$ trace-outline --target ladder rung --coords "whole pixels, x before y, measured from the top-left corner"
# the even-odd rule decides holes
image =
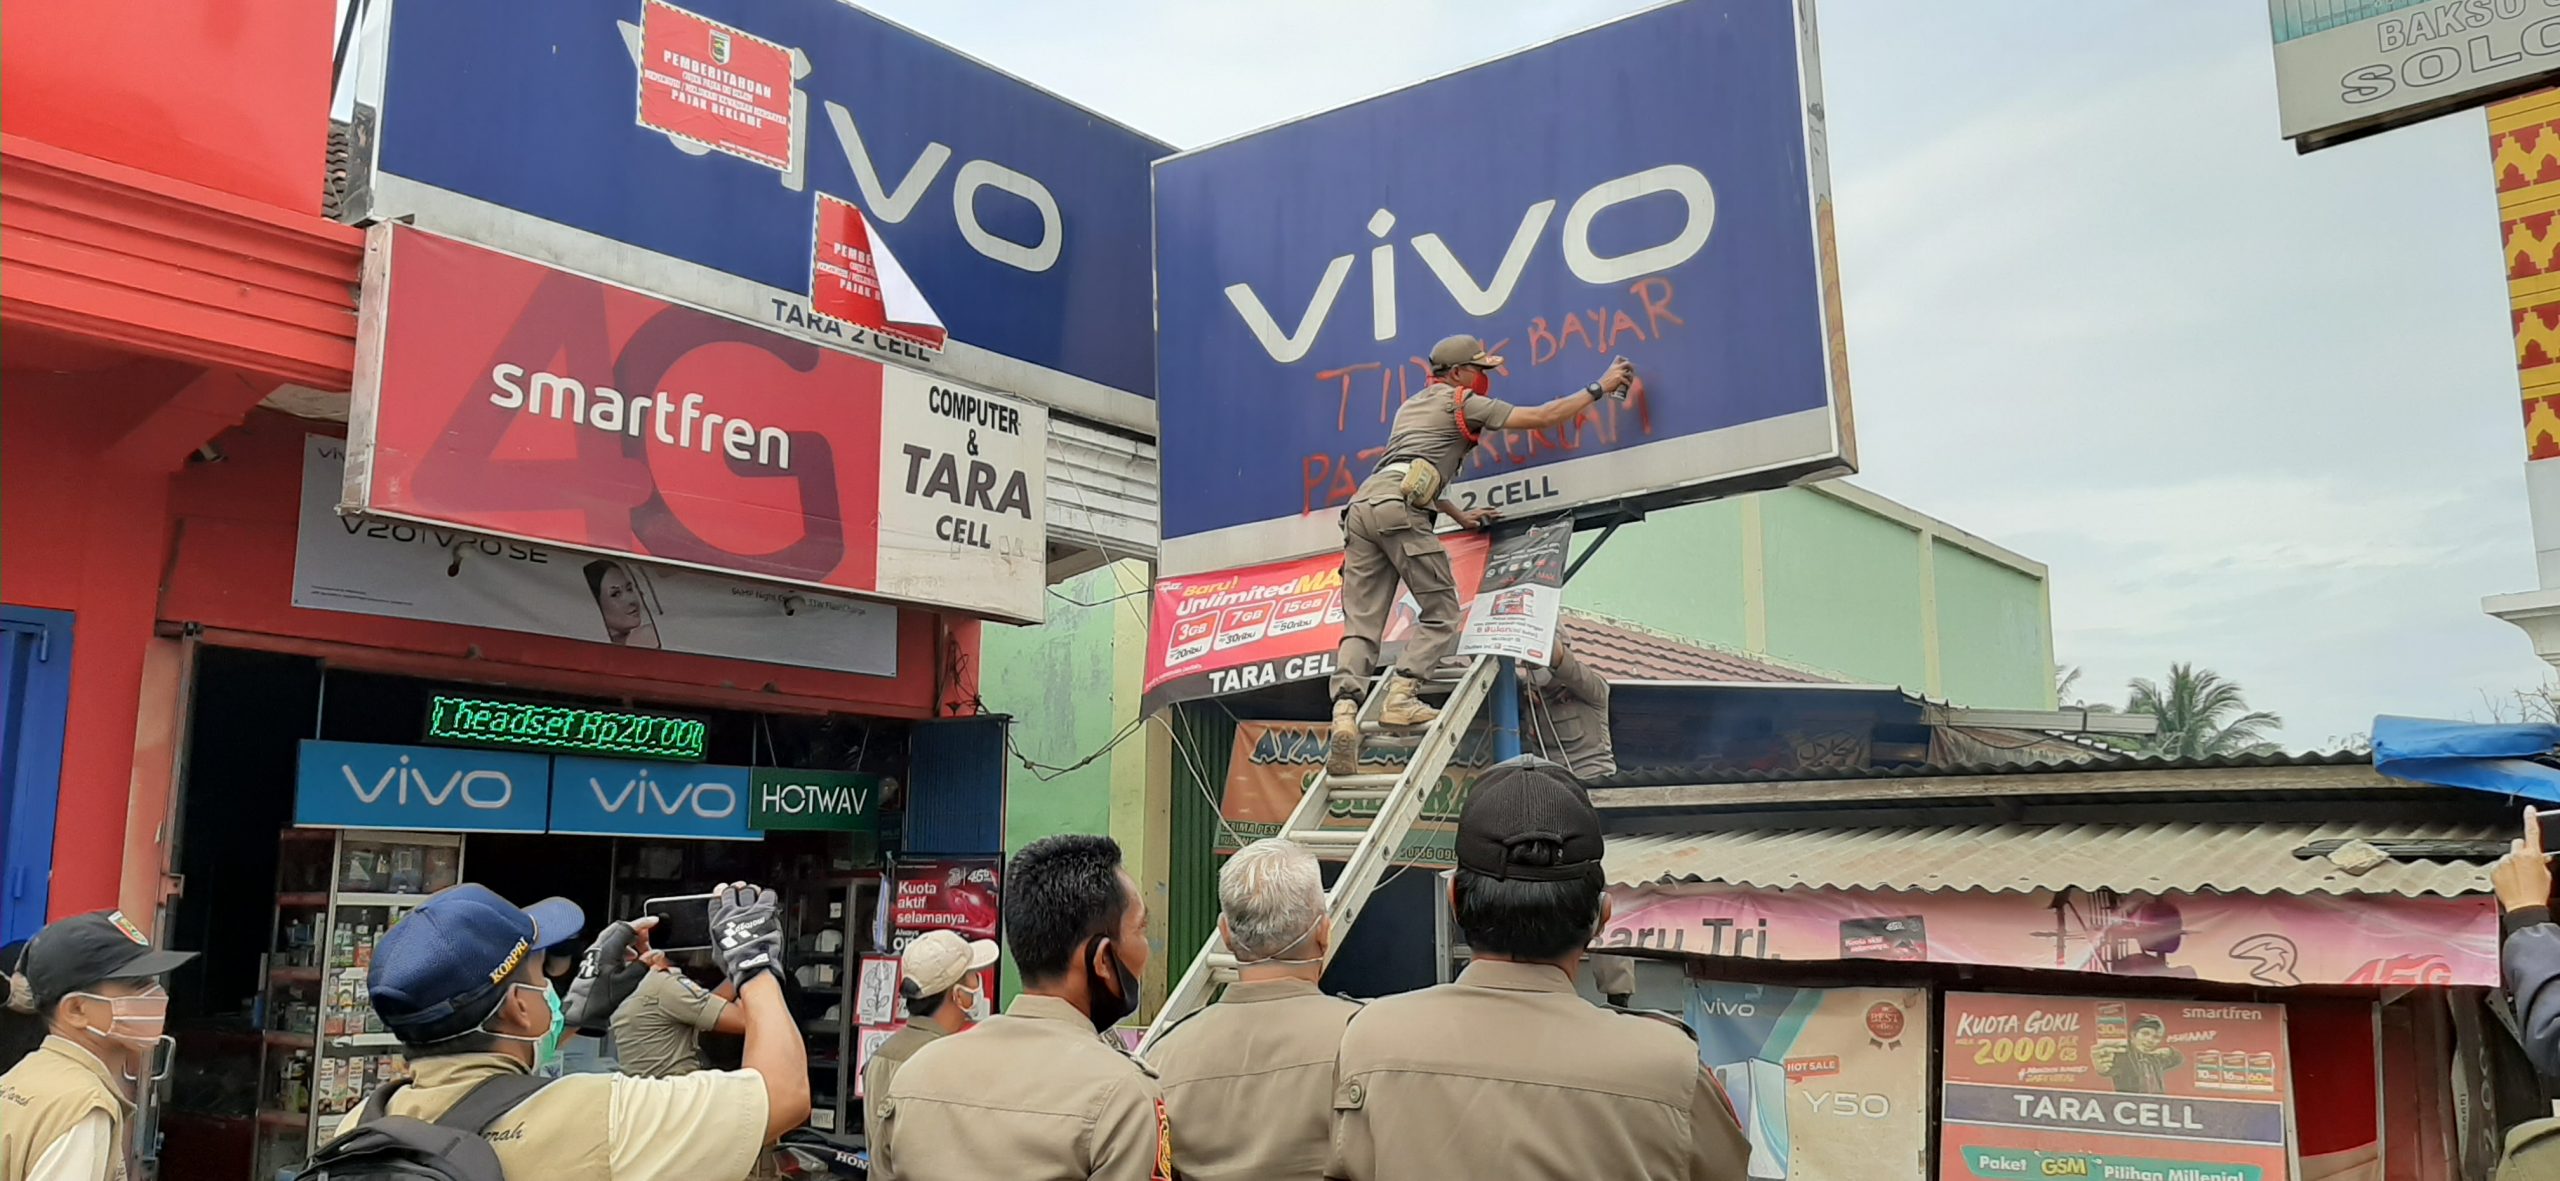
[[[1212,971],[1232,971],[1240,968],[1240,962],[1232,954],[1212,953],[1204,957],[1207,964]]]
[[[1327,788],[1337,790],[1347,788],[1390,788],[1403,779],[1403,773],[1331,775],[1326,777]]]
[[[1318,846],[1355,846],[1368,835],[1366,830],[1308,830],[1285,834],[1291,839],[1303,844]]]
[[[1337,788],[1328,790],[1327,795],[1328,800],[1348,802],[1383,801],[1392,793],[1392,788]]]

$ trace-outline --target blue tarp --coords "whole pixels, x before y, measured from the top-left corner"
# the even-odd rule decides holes
[[[2384,715],[2375,717],[2372,733],[2374,766],[2378,772],[2405,780],[2468,789],[2550,803],[2560,803],[2560,769],[2544,763],[2560,745],[2560,725],[2526,724],[2480,724]]]

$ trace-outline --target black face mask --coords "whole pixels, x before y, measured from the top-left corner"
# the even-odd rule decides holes
[[[1089,1019],[1098,1034],[1106,1031],[1137,1010],[1140,1002],[1141,982],[1122,962],[1115,947],[1108,954],[1118,990],[1116,994],[1106,986],[1101,974],[1093,965],[1103,937],[1097,936],[1088,946],[1085,965],[1090,1010]]]

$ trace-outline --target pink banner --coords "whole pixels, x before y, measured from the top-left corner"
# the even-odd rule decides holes
[[[2209,980],[2280,987],[2322,984],[2497,985],[2498,925],[2493,899],[2356,895],[2146,895],[2080,891],[2020,893],[1836,891],[1783,891],[1694,886],[1612,889],[1613,915],[1595,945],[1663,950],[1691,955],[1790,960],[1884,959]]]

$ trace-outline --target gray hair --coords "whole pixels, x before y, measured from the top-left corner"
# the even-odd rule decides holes
[[[1219,875],[1219,900],[1237,959],[1249,961],[1307,954],[1309,936],[1327,911],[1318,859],[1302,845],[1282,838],[1266,838],[1245,846],[1230,857]]]

